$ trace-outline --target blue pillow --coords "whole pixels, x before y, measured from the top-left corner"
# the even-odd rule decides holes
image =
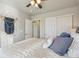
[[[68,33],[64,32],[59,36],[62,37],[70,37],[72,36]]]
[[[66,53],[67,53],[69,47],[70,47],[73,40],[73,38],[65,37],[66,38],[62,37],[59,36],[55,38],[53,43],[51,44],[49,48],[59,55],[62,56]]]

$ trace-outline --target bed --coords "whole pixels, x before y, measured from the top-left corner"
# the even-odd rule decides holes
[[[59,57],[63,58],[67,56],[60,56],[58,55],[48,48],[42,48],[42,45],[45,41],[45,39],[29,38],[30,39],[26,40],[10,45],[12,46],[5,47],[0,49],[0,58],[61,58]]]

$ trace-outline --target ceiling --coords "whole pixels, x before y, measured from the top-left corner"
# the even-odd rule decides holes
[[[67,8],[68,7],[72,7],[79,4],[79,0],[47,0],[43,2],[42,1],[43,8],[41,9],[37,8],[33,6],[29,7],[29,8],[25,6],[32,0],[0,0],[0,2],[4,3],[18,9],[30,15],[34,15],[43,13],[53,11],[60,9]]]

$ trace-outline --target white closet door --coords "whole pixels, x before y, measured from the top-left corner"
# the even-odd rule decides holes
[[[63,32],[69,32],[69,28],[72,27],[72,16],[70,15],[66,16],[57,17],[57,31],[56,29],[57,35],[59,35]]]
[[[40,38],[45,38],[45,32],[44,34],[45,30],[45,20],[40,20]]]
[[[45,21],[45,38],[47,38],[53,35],[56,35],[56,18],[54,17],[50,17],[52,18],[47,18]]]
[[[32,36],[32,20],[26,19],[25,22],[25,37]]]

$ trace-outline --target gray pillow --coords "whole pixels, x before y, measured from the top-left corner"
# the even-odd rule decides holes
[[[60,37],[70,37],[72,36],[68,33],[65,32],[61,33]]]
[[[49,48],[59,55],[62,56],[66,53],[67,53],[69,47],[70,47],[73,40],[73,38],[65,37],[66,38],[62,37],[59,37],[59,36],[55,38],[53,43],[51,44]]]

